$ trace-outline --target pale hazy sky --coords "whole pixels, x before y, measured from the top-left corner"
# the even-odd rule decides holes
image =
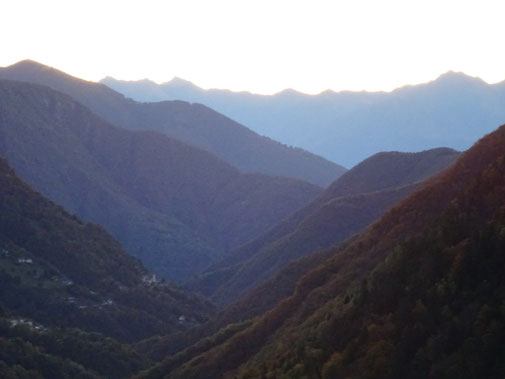
[[[505,79],[505,31],[503,24],[505,1],[359,0],[334,1],[312,0],[303,1],[291,0],[229,0],[174,1],[56,0],[0,0],[0,66],[6,66],[23,59],[32,59],[89,80],[98,80],[108,75],[129,80],[148,78],[160,82],[169,80],[174,76],[182,77],[204,88],[225,88],[271,94],[286,88],[294,88],[302,92],[316,93],[329,88],[336,90],[390,90],[401,85],[428,81],[449,70],[462,71],[492,83]]]

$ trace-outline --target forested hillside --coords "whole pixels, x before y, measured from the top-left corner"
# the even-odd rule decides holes
[[[340,242],[365,227],[418,187],[423,180],[449,166],[460,155],[455,150],[444,148],[439,148],[416,153],[385,152],[377,154],[365,160],[338,179],[309,204],[293,214],[263,234],[228,254],[189,285],[190,288],[211,297],[219,304],[228,304],[246,295],[271,278],[290,262],[307,255],[316,250],[323,249]],[[258,305],[272,305],[271,302],[263,302],[257,296]],[[278,299],[282,298],[283,291],[279,291]],[[287,283],[280,288],[289,288]],[[277,298],[270,293],[269,298]],[[271,288],[270,292],[277,292]]]
[[[141,356],[125,343],[160,334],[170,334],[204,322],[214,313],[214,307],[202,298],[188,293],[167,282],[156,279],[139,262],[124,251],[119,243],[98,226],[82,222],[36,192],[18,178],[5,160],[0,158],[0,285],[0,373],[2,377],[79,377],[123,377],[148,366],[149,360]]]
[[[481,140],[442,175],[436,177],[388,212],[377,222],[347,244],[332,251],[332,257],[300,280],[293,295],[254,322],[250,327],[174,370],[164,371],[163,364],[147,376],[155,377],[161,372],[174,378],[185,377],[197,378],[282,376],[391,378],[418,377],[503,377],[503,346],[499,343],[503,336],[505,317],[501,309],[505,285],[501,271],[504,259],[505,153],[505,125],[496,131]]]
[[[70,212],[101,225],[118,238],[128,251],[141,259],[152,271],[171,279],[180,281],[202,270],[228,250],[261,233],[313,198],[321,190],[314,185],[293,179],[254,174],[242,174],[238,170],[210,154],[155,132],[137,132],[113,127],[67,96],[45,87],[22,82],[0,81],[0,153],[7,157],[20,176],[42,193]]]

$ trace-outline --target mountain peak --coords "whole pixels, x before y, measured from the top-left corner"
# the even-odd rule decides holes
[[[182,87],[198,87],[192,82],[176,76],[175,76],[169,81],[164,83],[164,84],[173,86]]]
[[[275,95],[280,96],[294,96],[305,95],[292,88],[287,88],[275,94]]]
[[[36,61],[29,59],[23,59],[25,60],[18,61],[18,62],[11,65],[11,66],[22,65],[31,65],[40,66],[44,66],[44,65]]]
[[[450,70],[445,73],[441,74],[434,82],[451,83],[486,83],[482,79],[478,77],[474,77],[466,74],[463,72]]]
[[[133,83],[148,84],[153,85],[157,85],[157,83],[147,78],[142,79],[138,80],[127,80],[117,79],[113,77],[108,75],[101,79],[101,80],[98,82],[106,85],[109,83],[128,83],[126,84]]]
[[[43,79],[35,79],[38,78],[52,78],[51,80],[58,78],[61,80],[77,80],[81,82],[87,82],[86,80],[75,77],[48,65],[43,64],[30,59],[26,59],[6,67],[0,68],[1,70],[6,72],[8,79],[32,82],[44,85],[52,86]]]
[[[8,67],[8,68],[12,68],[33,69],[41,70],[42,69],[49,69],[50,67],[35,61],[34,60],[26,59],[27,60],[22,60],[9,66]]]

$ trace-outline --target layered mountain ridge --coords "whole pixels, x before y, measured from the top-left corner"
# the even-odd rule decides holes
[[[414,152],[387,151],[374,154],[343,174],[339,167],[303,151],[280,146],[202,105],[176,101],[141,104],[97,83],[83,81],[34,62],[26,61],[0,70],[0,328],[0,377],[13,378],[327,378],[502,378],[505,371],[505,278],[502,273],[505,262],[505,124],[462,153],[448,147]],[[273,120],[267,127],[298,123],[291,136],[311,143],[318,139],[319,127],[326,125],[324,144],[340,155],[358,144],[362,149],[349,159],[382,146],[400,145],[406,150],[450,140],[461,146],[505,114],[503,84],[490,85],[460,73],[450,72],[430,83],[402,88],[389,93],[324,93],[311,97],[289,90],[270,97],[195,89],[191,83],[177,78],[169,86],[171,92],[206,98],[213,96],[233,107],[268,110],[252,119],[275,115],[285,119],[285,124]],[[165,87],[144,80],[145,96],[166,96]],[[307,124],[318,132],[309,137]],[[307,109],[319,109],[319,118]],[[215,305],[189,289],[207,296]],[[171,280],[186,284],[183,290]],[[377,135],[385,139],[374,145]]]
[[[297,211],[262,235],[233,251],[209,268],[199,279],[190,284],[190,288],[212,297],[216,302],[227,304],[238,299],[271,278],[291,261],[302,257],[316,250],[325,248],[338,243],[365,227],[414,190],[427,178],[446,168],[458,157],[459,153],[449,148],[439,148],[417,153],[388,152],[376,154],[356,166],[338,179],[309,204]]]
[[[501,308],[505,285],[501,271],[504,261],[503,237],[505,197],[505,125],[483,138],[464,154],[447,170],[433,178],[385,214],[382,218],[344,245],[331,251],[331,257],[300,280],[293,294],[239,333],[189,361],[167,371],[160,365],[146,376],[157,377],[161,373],[171,378],[186,377],[198,378],[282,376],[400,378],[485,376],[498,379],[503,373],[502,357],[504,352],[499,343],[504,333],[505,317]]]
[[[45,87],[23,82],[0,81],[0,153],[7,157],[20,176],[55,202],[83,218],[103,225],[152,270],[174,280],[183,280],[203,269],[230,248],[237,246],[263,231],[307,202],[321,190],[316,186],[293,179],[254,174],[242,174],[235,168],[208,153],[155,132],[126,130],[110,125],[67,96]]]
[[[234,119],[261,134],[290,145],[301,147],[348,167],[352,167],[366,158],[381,151],[406,151],[415,152],[442,146],[465,150],[484,134],[490,132],[505,119],[505,82],[488,84],[480,79],[460,73],[450,71],[434,80],[426,83],[401,87],[391,92],[376,92],[326,91],[318,95],[307,95],[292,90],[288,90],[269,96],[233,92],[225,90],[204,90],[189,84],[182,86],[169,82],[159,85],[147,81],[135,82],[118,81],[111,78],[103,79],[102,83],[132,98],[143,101],[176,99],[202,103]]]
[[[376,154],[350,170],[308,205],[291,215],[266,233],[226,256],[189,284],[189,288],[212,297],[221,307],[219,314],[203,326],[183,335],[167,337],[145,341],[140,348],[143,352],[157,360],[167,355],[180,352],[167,360],[167,366],[175,367],[182,362],[197,355],[211,340],[215,344],[226,335],[240,332],[250,320],[266,313],[282,300],[292,294],[299,279],[331,257],[333,251],[329,246],[336,246],[347,238],[352,242],[351,234],[365,227],[410,193],[420,187],[425,180],[450,166],[460,153],[448,148],[439,148],[417,153],[388,152]]]
[[[299,148],[291,148],[259,135],[234,121],[200,104],[192,104],[182,101],[166,101],[155,103],[139,103],[130,99],[99,83],[89,82],[73,77],[53,68],[31,61],[22,61],[11,66],[0,69],[0,79],[6,79],[30,82],[47,86],[70,96],[105,120],[117,126],[135,130],[155,130],[196,147],[206,150],[247,173],[259,173],[296,178],[324,187],[341,175],[346,170],[338,165]]]

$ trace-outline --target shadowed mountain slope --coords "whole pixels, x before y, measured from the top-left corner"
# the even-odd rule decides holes
[[[180,100],[202,103],[222,113],[261,134],[290,145],[298,146],[349,167],[380,151],[419,151],[445,145],[458,150],[465,150],[482,135],[490,132],[505,119],[505,82],[490,85],[477,78],[450,71],[435,80],[424,84],[404,86],[391,92],[340,92],[326,91],[318,95],[306,95],[289,89],[271,96],[254,95],[249,93],[236,93],[224,90],[203,90],[188,82],[176,80],[159,85],[149,81],[129,82],[117,81],[111,78],[103,79],[103,83],[131,98],[143,101]]]
[[[20,176],[52,200],[83,218],[103,225],[152,270],[174,280],[182,280],[202,270],[228,249],[239,245],[261,233],[313,198],[320,190],[316,186],[293,179],[254,174],[242,174],[236,169],[208,153],[155,132],[136,132],[114,127],[96,116],[67,96],[45,87],[20,82],[0,81],[0,153],[7,157]]]
[[[124,339],[140,338],[149,334],[165,332],[177,327],[176,319],[181,314],[187,314],[201,321],[212,310],[211,306],[194,296],[186,294],[172,285],[164,284],[157,288],[146,285],[143,278],[149,274],[139,261],[126,253],[117,242],[98,226],[82,222],[36,192],[18,178],[4,159],[0,159],[1,194],[0,199],[0,242],[2,249],[2,276],[5,286],[10,291],[2,291],[2,306],[10,310],[48,325],[81,327],[85,325],[89,329]],[[107,299],[115,301],[114,311],[109,312],[110,319],[94,320],[100,312],[90,305]],[[140,307],[136,309],[135,301],[141,301],[143,296],[146,308],[160,307],[160,311],[150,315]],[[124,320],[120,322],[116,313],[124,311]],[[82,300],[88,307],[78,308],[78,302]],[[68,301],[70,295],[76,302]],[[127,320],[133,324],[128,326]],[[135,321],[131,317],[140,319]]]
[[[336,181],[312,202],[287,218],[264,234],[229,254],[209,269],[198,280],[191,283],[190,288],[211,296],[219,303],[230,303],[252,290],[271,277],[290,262],[316,250],[325,248],[342,241],[366,226],[415,189],[423,180],[447,167],[458,157],[459,153],[451,149],[439,148],[417,153],[407,153],[391,152],[377,154],[367,159],[349,171]],[[263,304],[273,305],[269,301]]]
[[[505,371],[502,359],[505,353],[501,342],[505,329],[505,317],[502,307],[505,296],[505,285],[502,269],[504,263],[505,191],[505,125],[482,139],[466,152],[447,170],[433,178],[389,211],[380,219],[359,235],[331,251],[332,257],[299,280],[293,294],[244,330],[174,370],[164,371],[161,365],[146,376],[157,377],[161,372],[172,378],[263,377],[278,376],[326,378],[347,377],[387,378],[502,377]]]
[[[0,68],[0,78],[31,82],[47,86],[69,95],[96,114],[114,125],[135,130],[154,130],[208,151],[243,171],[250,173],[259,173],[296,178],[322,186],[326,186],[346,171],[344,168],[320,157],[298,148],[292,148],[261,136],[228,118],[200,104],[192,104],[181,101],[167,101],[156,103],[139,103],[129,99],[101,84],[86,81],[73,77],[55,69],[30,61],[23,61],[5,68]]]
[[[146,366],[149,362],[120,341],[133,341],[159,334],[168,334],[185,329],[208,319],[215,311],[211,304],[168,283],[153,280],[141,263],[126,253],[117,242],[100,227],[82,222],[36,192],[18,178],[4,159],[0,158],[0,285],[0,377],[69,377],[125,377]],[[179,322],[180,315],[185,315],[186,323]]]

